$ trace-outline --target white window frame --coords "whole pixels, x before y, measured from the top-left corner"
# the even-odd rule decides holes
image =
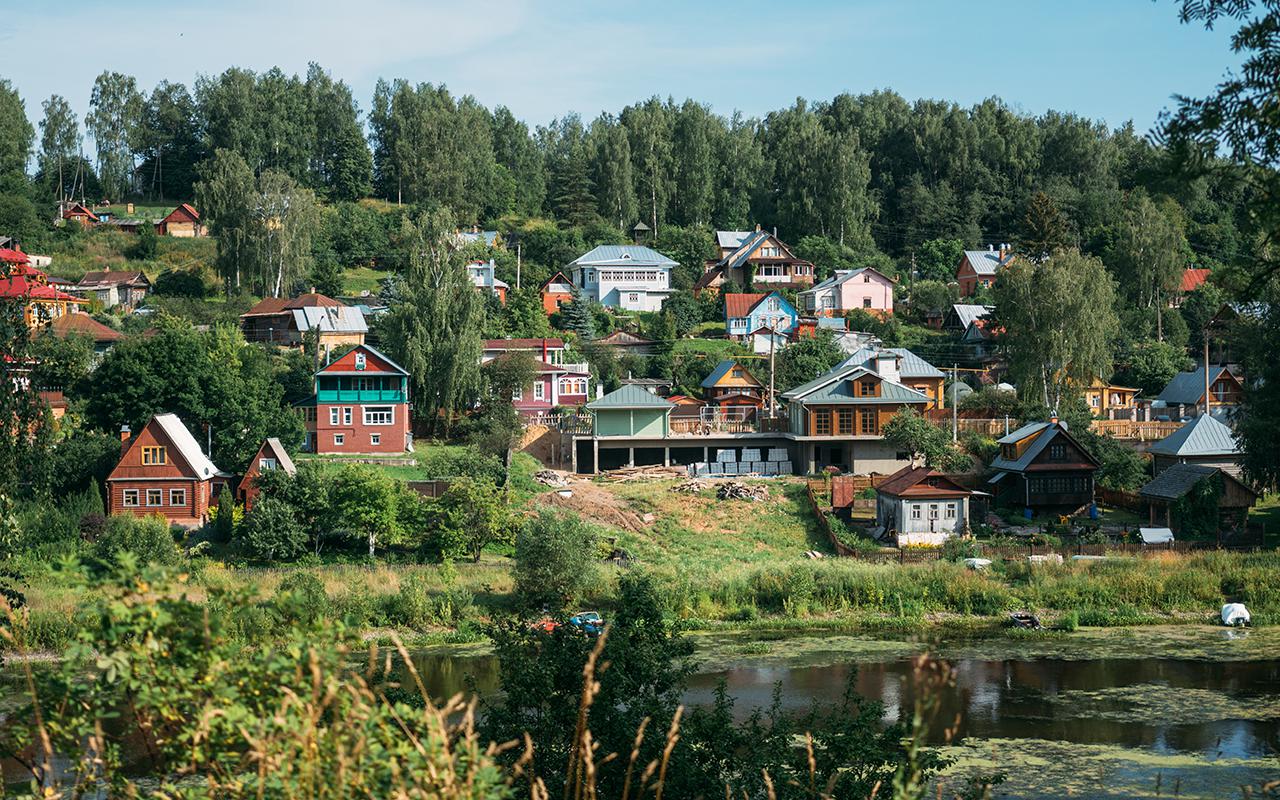
[[[540,379],[533,384],[532,393],[534,401],[546,401],[546,384]]]
[[[358,351],[355,355],[355,369],[360,370],[366,369],[367,365],[367,361],[366,354]]]
[[[187,490],[184,488],[171,488],[169,491],[169,506],[187,506]]]
[[[264,457],[259,460],[258,468],[260,472],[273,470],[278,468],[278,461],[274,458]]]
[[[164,498],[163,493],[163,489],[145,489],[145,502],[147,507],[162,507]],[[158,497],[157,501],[153,503],[152,498],[153,492]]]
[[[140,507],[140,489],[124,489],[122,492],[122,507]]]
[[[333,434],[333,442],[334,446],[344,446],[345,442],[345,434],[340,434]]]
[[[522,388],[518,388],[513,390],[512,397],[513,402],[523,402],[523,392]]]
[[[362,407],[362,414],[363,424],[367,426],[390,426],[395,424],[395,408],[393,404],[388,406],[368,406]],[[380,415],[385,412],[387,413],[386,421],[377,421],[373,415],[376,414]]]
[[[944,510],[946,519],[952,520],[956,519],[957,513],[956,503],[947,503]]]
[[[339,425],[339,419],[340,409],[337,407],[332,407],[329,409],[330,425],[335,427]]]
[[[371,446],[379,446],[381,442],[381,433],[370,433],[370,442]]]
[[[343,407],[342,411],[343,425],[346,426],[351,426],[353,418],[353,411],[352,407]]]
[[[920,520],[922,517],[922,510],[920,504],[912,504],[910,507],[910,518],[913,520]]]

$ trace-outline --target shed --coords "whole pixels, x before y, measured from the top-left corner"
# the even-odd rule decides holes
[[[1149,520],[1153,525],[1162,524],[1179,533],[1185,532],[1198,535],[1215,534],[1220,538],[1222,530],[1244,527],[1249,509],[1260,499],[1258,493],[1231,474],[1217,467],[1180,462],[1166,468],[1139,490],[1139,495],[1148,505]],[[1216,516],[1200,505],[1212,501],[1216,507]]]
[[[1218,468],[1237,477],[1242,473],[1239,463],[1241,451],[1233,432],[1228,426],[1212,416],[1201,414],[1167,437],[1154,444],[1149,451],[1153,458],[1154,470],[1157,475],[1175,464],[1195,464]]]
[[[618,389],[586,405],[586,409],[594,415],[593,431],[596,436],[618,436],[665,437],[669,434],[670,415],[675,405],[666,399],[658,397],[645,389],[634,385],[623,385]]]

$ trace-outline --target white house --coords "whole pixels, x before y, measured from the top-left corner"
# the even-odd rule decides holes
[[[636,245],[601,245],[575,260],[568,267],[573,283],[587,297],[607,307],[638,311],[658,311],[671,292],[671,270],[678,264],[669,258],[647,247]]]
[[[877,488],[876,524],[887,533],[896,533],[898,546],[940,545],[950,536],[964,533],[967,527],[969,498],[972,492],[945,475],[927,468],[909,465],[885,479]]]

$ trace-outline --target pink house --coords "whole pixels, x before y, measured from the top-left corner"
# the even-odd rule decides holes
[[[867,267],[854,270],[836,270],[833,275],[810,289],[799,293],[797,297],[799,309],[802,314],[813,316],[838,316],[857,309],[863,310],[880,315],[891,315],[893,311],[894,280],[873,268]]]
[[[558,406],[580,406],[587,403],[590,377],[588,364],[582,363],[565,363],[566,348],[563,340],[558,338],[485,340],[481,358],[481,364],[518,352],[526,352],[533,356],[538,369],[537,377],[528,389],[518,392],[513,397],[513,404],[523,415],[549,411]]]

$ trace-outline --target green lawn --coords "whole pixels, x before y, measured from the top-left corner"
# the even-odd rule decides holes
[[[1265,534],[1264,545],[1276,546],[1280,545],[1280,491],[1265,496],[1250,512],[1249,519],[1251,523],[1264,525]]]
[[[751,354],[750,349],[739,343],[726,339],[709,339],[696,338],[692,339],[681,339],[674,344],[673,354],[698,355],[703,355],[719,359]]]
[[[381,287],[381,281],[391,276],[393,272],[378,270],[368,267],[359,267],[346,270],[343,276],[343,296],[360,296],[362,292],[376,293]]]

